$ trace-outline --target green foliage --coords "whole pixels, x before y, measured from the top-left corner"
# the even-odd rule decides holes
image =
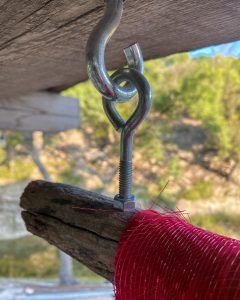
[[[27,278],[31,277],[42,278],[58,278],[59,267],[58,250],[54,247],[49,245],[48,243],[41,239],[33,236],[27,236],[29,237],[20,238],[15,240],[11,240],[1,241],[0,252],[0,277]],[[101,280],[99,276],[98,276],[76,261],[74,261],[74,271],[77,278],[86,279],[97,280]]]
[[[0,276],[5,277],[36,277],[40,278],[51,277],[55,277],[58,271],[59,263],[56,254],[56,249],[48,244],[42,240],[38,238],[32,236],[16,239],[18,240],[1,241],[0,254]]]
[[[168,116],[170,119],[175,117],[178,112],[179,101],[177,101],[179,96],[181,83],[185,75],[189,73],[192,69],[192,62],[187,54],[180,54],[161,59],[152,60],[145,63],[145,74],[151,85],[153,93],[152,98],[152,109]]]
[[[209,145],[212,147],[217,149],[219,153],[223,158],[228,157],[234,157],[235,159],[239,159],[239,148],[240,138],[236,131],[240,123],[240,116],[239,111],[240,101],[240,97],[239,93],[240,89],[240,60],[229,58],[218,57],[210,59],[200,59],[194,62],[196,64],[193,72],[188,74],[182,81],[180,91],[181,96],[179,98],[186,105],[186,109],[191,117],[202,120],[209,134]]]
[[[14,132],[8,131],[7,134],[7,147],[17,147],[23,144],[24,142],[24,135],[22,133],[18,132]]]
[[[72,171],[73,166],[69,165],[71,166],[68,166],[62,171],[60,173],[57,177],[59,182],[63,182],[67,184],[78,185],[83,181],[83,178],[79,175],[74,174],[73,169]]]
[[[214,191],[214,187],[212,182],[208,181],[198,180],[200,181],[195,182],[195,184],[191,187],[184,190],[181,194],[181,198],[183,198],[187,200],[194,200],[205,199],[209,198],[213,195]]]
[[[6,139],[6,144],[0,147],[0,178],[3,182],[8,181],[19,181],[29,179],[29,178],[35,167],[33,162],[31,158],[29,157],[27,149],[28,145],[28,141],[24,134],[16,132],[7,132]]]
[[[193,73],[187,75],[183,80],[180,91],[181,93],[181,100],[185,102],[186,108],[190,116],[201,120],[205,126],[209,135],[208,144],[211,147],[217,150],[219,154],[222,158],[233,158],[239,161],[240,155],[240,137],[237,131],[240,124],[240,116],[239,112],[240,100],[240,60],[229,58],[217,57],[213,59],[201,59],[196,62],[196,67]]]
[[[135,139],[136,148],[135,149],[139,151],[143,154],[143,159],[149,161],[149,160],[154,158],[159,162],[163,160],[164,156],[164,152],[162,142],[160,136],[162,127],[160,123],[158,122],[151,122],[151,120],[146,120],[139,129]]]
[[[91,271],[86,267],[75,260],[73,260],[73,267],[74,273],[76,278],[78,278],[82,281],[81,282],[84,280],[98,281],[104,281],[104,278],[103,278],[99,276],[95,273]]]
[[[153,60],[146,63],[145,72],[146,76],[151,84],[153,91],[153,102],[152,113],[159,112],[166,117],[169,122],[173,119],[180,119],[186,116],[200,120],[205,127],[208,138],[205,147],[216,150],[220,159],[233,159],[237,161],[240,159],[240,137],[238,130],[240,123],[240,60],[233,58],[226,58],[222,57],[208,58],[192,59],[186,54],[181,54],[162,59]],[[94,137],[107,141],[109,132],[114,131],[103,112],[101,100],[101,96],[95,91],[92,85],[88,82],[74,87],[65,92],[69,95],[78,96],[81,100],[83,121],[91,125],[94,129]],[[156,137],[156,134],[152,138],[149,126],[145,126],[145,130],[142,130],[143,142],[149,149],[156,143],[161,143]],[[123,115],[130,111],[129,106],[123,103]],[[158,122],[156,126],[152,125],[155,132]],[[161,153],[159,159],[163,158]],[[150,141],[151,146],[147,146]],[[163,148],[159,145],[159,149]]]
[[[195,225],[205,229],[213,232],[216,233],[228,236],[239,237],[240,219],[240,215],[238,214],[216,213],[212,214],[200,215],[195,215],[191,217],[191,222]]]
[[[225,159],[234,159],[238,161],[240,158],[240,137],[238,130],[240,123],[240,59],[219,57],[211,58],[202,58],[194,60],[184,55],[174,56],[167,59],[151,61],[147,64],[146,71],[153,87],[153,109],[165,114],[169,118],[180,118],[187,116],[196,119],[201,120],[206,129],[208,137],[206,148],[210,148],[216,150],[220,158]]]
[[[179,157],[175,156],[176,157],[173,157],[168,161],[167,166],[167,173],[168,177],[172,177],[178,179],[182,174],[180,166],[180,161]]]
[[[158,111],[170,118],[180,118],[186,116],[196,119],[201,120],[206,129],[208,137],[206,148],[215,149],[221,159],[234,159],[238,161],[240,158],[240,137],[238,130],[240,123],[240,59],[220,57],[210,58],[202,58],[194,60],[183,54],[184,55],[173,56],[166,59],[150,61],[146,65],[146,73],[150,81],[153,88],[153,109]]]
[[[5,149],[2,147],[0,147],[0,166],[6,161],[7,157]]]
[[[15,156],[11,161],[9,164],[7,161],[7,163],[0,165],[0,179],[7,180],[16,181],[20,181],[29,179],[31,174],[35,167],[33,162],[32,161],[29,157],[25,157]]]
[[[24,259],[28,257],[34,253],[40,251],[44,251],[47,249],[48,245],[45,241],[41,239],[34,236],[26,236],[28,237],[24,237],[13,240],[5,240],[1,241],[0,252],[0,259],[2,259],[6,254],[6,252],[9,256],[13,256],[20,259]]]
[[[108,120],[103,110],[102,105],[102,98],[100,94],[96,91],[91,82],[89,81],[85,83],[79,84],[63,92],[63,95],[71,96],[79,99],[81,104],[81,118],[82,126],[86,128],[89,124],[94,130],[94,138],[99,140],[103,140],[107,142],[107,138],[109,130],[112,130],[111,125]]]

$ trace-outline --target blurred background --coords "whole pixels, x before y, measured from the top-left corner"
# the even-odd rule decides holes
[[[239,42],[225,45],[198,50],[191,53],[179,54],[165,58],[148,61],[145,65],[146,75],[153,89],[152,109],[146,120],[136,133],[134,144],[134,190],[141,208],[147,208],[154,202],[161,207],[168,207],[173,210],[180,210],[189,214],[189,219],[193,224],[211,231],[236,238],[240,237],[240,208],[239,204],[240,190],[240,75]],[[78,98],[81,106],[81,128],[56,134],[43,134],[39,132],[28,134],[13,132],[2,132],[0,139],[0,299],[41,299],[112,299],[112,286],[77,262],[71,259],[41,239],[27,233],[20,215],[19,198],[24,188],[30,180],[45,178],[45,179],[80,186],[86,189],[110,195],[116,194],[118,187],[119,134],[114,131],[103,111],[100,95],[96,92],[91,83],[85,82],[67,90],[62,94]],[[131,114],[137,99],[128,104],[119,104],[119,109],[125,117]],[[43,295],[36,298],[35,291]],[[54,292],[59,292],[58,296],[52,296]]]

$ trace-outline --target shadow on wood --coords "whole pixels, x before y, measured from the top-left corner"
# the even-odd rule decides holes
[[[114,274],[114,259],[119,239],[128,221],[136,211],[130,212],[122,212],[117,210],[112,207],[112,199],[108,197],[72,186],[68,185],[43,181],[32,181],[26,188],[22,196],[20,205],[24,209],[22,215],[28,231],[46,240],[88,267],[96,273],[113,282]]]
[[[26,0],[24,1],[1,1],[0,18],[1,22],[0,35],[0,61],[1,67],[0,98],[23,95],[38,90],[62,90],[76,83],[87,79],[85,59],[85,52],[86,42],[90,33],[103,14],[104,0],[72,1],[42,0],[36,1]],[[218,0],[197,1],[185,0],[129,0],[124,2],[124,11],[122,20],[119,28],[112,38],[106,54],[108,67],[113,69],[124,66],[126,63],[122,49],[135,42],[139,42],[145,59],[164,56],[174,53],[186,51],[206,46],[228,42],[240,39],[240,20],[239,15],[240,1]]]

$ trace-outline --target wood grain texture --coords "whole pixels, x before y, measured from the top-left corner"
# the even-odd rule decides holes
[[[79,100],[69,97],[59,96],[61,95],[47,92],[36,92],[27,96],[21,96],[17,98],[9,98],[1,99],[0,104],[0,130],[28,131],[32,132],[34,131],[51,132],[62,131],[73,128],[78,128],[80,125],[80,115]]]
[[[0,99],[11,96],[17,96],[38,90],[61,90],[81,81],[86,80],[85,51],[86,42],[92,29],[103,14],[103,0],[87,0],[83,1],[75,0],[32,0],[12,1],[0,0]],[[195,49],[200,47],[228,42],[240,39],[240,2],[236,0],[176,0],[126,0],[122,22],[117,32],[112,38],[106,55],[109,68],[116,68],[124,65],[125,61],[122,49],[136,41],[140,43],[145,59],[164,56],[174,53]]]
[[[113,263],[119,239],[128,221],[136,211],[130,212],[120,212],[112,207],[112,199],[108,197],[65,184],[52,183],[44,181],[34,181],[27,186],[22,196],[20,205],[24,210],[22,213],[27,229],[32,233],[43,238],[49,242],[84,264],[98,274],[113,282],[114,272],[114,268]]]

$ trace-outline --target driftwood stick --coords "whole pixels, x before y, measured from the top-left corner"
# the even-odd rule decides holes
[[[26,224],[27,230],[54,245],[85,265],[98,274],[112,282],[114,275],[114,267],[113,265],[115,254],[119,239],[128,221],[136,211],[132,212],[120,212],[112,207],[112,199],[108,197],[72,186],[68,185],[43,181],[32,181],[26,188],[22,196],[20,204],[23,209],[22,216]]]

